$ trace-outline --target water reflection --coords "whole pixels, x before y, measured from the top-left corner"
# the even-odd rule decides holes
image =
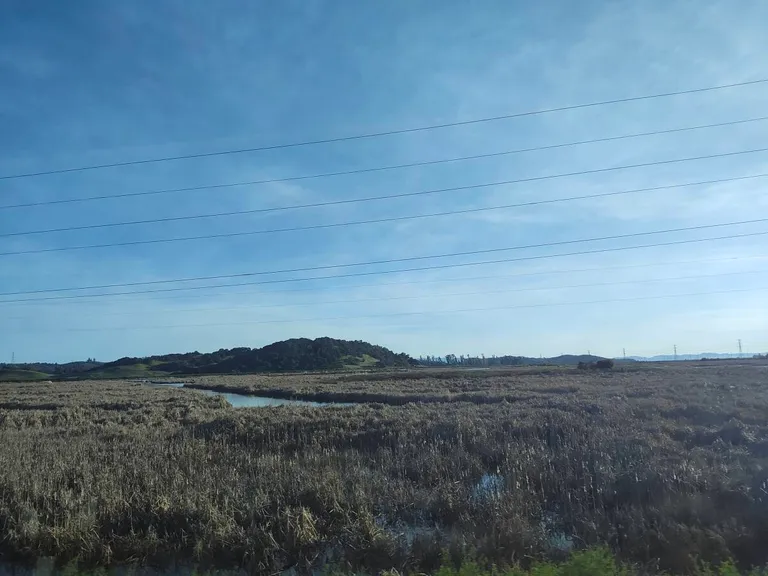
[[[350,406],[353,404],[347,403],[325,403],[268,397],[261,397],[214,391],[196,389],[196,391],[211,396],[221,396],[231,404],[234,408],[257,407],[267,407],[288,405],[293,406],[313,407],[334,406]]]
[[[221,396],[231,405],[235,408],[284,406],[284,405],[306,407],[347,406],[353,406],[353,403],[346,403],[336,402],[328,403],[298,400],[270,397],[253,396],[233,393],[210,390],[187,388],[192,392],[198,392],[210,396]],[[143,383],[152,387],[163,388],[185,388],[185,383],[176,381],[143,381]]]

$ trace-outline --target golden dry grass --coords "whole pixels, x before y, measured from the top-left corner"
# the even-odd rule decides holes
[[[106,564],[138,559],[164,564],[177,560],[270,573],[292,566],[302,569],[328,559],[344,566],[405,571],[436,569],[446,548],[459,559],[470,550],[498,564],[558,554],[555,536],[581,547],[606,544],[625,561],[691,574],[699,559],[717,563],[732,556],[744,567],[768,562],[768,421],[768,369],[759,364],[696,363],[603,373],[523,370],[389,373],[377,376],[308,375],[196,378],[197,384],[264,393],[271,390],[310,399],[348,400],[362,396],[398,405],[377,404],[346,408],[308,408],[232,409],[222,400],[188,390],[154,389],[128,382],[0,384],[0,553],[15,558],[49,555]]]

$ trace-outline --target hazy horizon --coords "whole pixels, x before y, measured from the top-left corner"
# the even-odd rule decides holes
[[[581,351],[567,351],[551,355],[537,355],[533,356],[518,354],[513,351],[502,353],[487,354],[482,351],[462,355],[478,358],[484,355],[489,358],[494,356],[498,357],[503,356],[537,358],[555,358],[561,356],[574,356],[591,355],[597,357],[605,357],[619,360],[624,357],[628,360],[647,360],[664,357],[674,358],[674,350],[668,353],[664,352],[650,355],[641,355],[628,353],[615,356],[603,355],[593,350]],[[712,356],[727,356],[736,358],[741,357],[748,359],[756,355],[764,355],[768,351],[749,351],[744,347],[742,352],[712,351],[714,350],[693,352],[679,349],[677,355],[681,360],[687,357]],[[52,361],[44,359],[24,360],[15,359],[15,364],[56,363],[63,364],[74,362],[81,362],[91,359],[96,362],[109,363],[128,356],[122,355],[105,359],[93,357],[76,358],[60,361]],[[441,354],[435,353],[415,353],[388,346],[384,346],[396,353],[405,353],[415,359],[431,357],[445,358],[446,354],[454,354],[458,357],[463,354],[453,351],[445,351]],[[173,354],[181,354],[193,352],[202,354],[215,352],[220,349],[158,351],[145,356],[163,356]],[[0,364],[13,364],[14,362],[0,360]],[[375,345],[384,345],[378,342],[369,342]],[[253,346],[249,348],[261,348]]]

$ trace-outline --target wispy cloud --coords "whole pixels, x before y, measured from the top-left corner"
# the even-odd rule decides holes
[[[233,149],[356,134],[750,80],[763,76],[768,6],[758,0],[742,3],[738,12],[725,0],[631,3],[586,2],[577,11],[564,0],[558,6],[445,3],[438,12],[403,1],[384,9],[326,3],[232,6],[182,2],[85,5],[66,14],[8,12],[0,23],[0,110],[6,130],[0,136],[0,172],[5,174],[222,149]],[[1,304],[0,347],[24,359],[72,359],[262,344],[286,337],[329,335],[370,340],[413,353],[553,354],[588,350],[605,354],[666,352],[670,341],[697,350],[729,349],[735,336],[757,342],[767,309],[761,296],[768,235],[570,256],[560,254],[768,230],[761,224],[649,237],[291,273],[254,275],[241,280],[285,280],[313,276],[342,276],[309,282],[265,284],[107,298]],[[0,230],[17,231],[275,207],[450,188],[497,181],[535,179],[528,182],[318,208],[0,239],[0,251],[308,226],[532,202],[768,172],[768,154],[758,153],[551,178],[547,176],[765,147],[766,122],[576,146],[417,168],[0,211]],[[760,218],[768,209],[767,181],[754,179],[430,218],[230,238],[0,258],[2,292],[308,268],[477,251]],[[762,116],[768,85],[755,86],[625,103],[403,135],[0,182],[0,205],[291,177],[517,149]],[[446,268],[347,277],[343,275],[426,267]],[[474,261],[519,259],[469,267]]]

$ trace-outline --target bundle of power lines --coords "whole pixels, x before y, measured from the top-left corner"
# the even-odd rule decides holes
[[[766,236],[768,231],[736,232],[738,226],[768,222],[768,217],[746,220],[523,245],[501,246],[486,249],[377,260],[255,271],[232,274],[204,275],[158,280],[75,286],[63,286],[0,292],[0,304],[11,304],[59,301],[86,301],[138,295],[206,291],[211,289],[275,284],[279,285],[456,268],[478,267],[498,264],[637,250],[686,244],[714,243],[722,240]],[[669,134],[700,131],[720,127],[758,123],[768,120],[768,115],[722,122],[619,135],[465,156],[270,179],[220,183],[211,185],[135,191],[110,195],[97,195],[0,205],[0,211],[27,210],[42,206],[89,203],[107,200],[165,195],[182,195],[189,192],[328,178],[345,175],[373,173],[461,162]],[[253,209],[70,226],[0,233],[0,238],[34,237],[61,232],[119,228],[155,224],[388,201],[393,199],[425,196],[641,168],[757,154],[768,151],[768,146],[706,155],[672,158],[656,161],[435,189]],[[155,239],[139,239],[116,242],[57,246],[0,251],[0,258],[43,253],[77,251],[152,244],[163,244],[369,225],[379,223],[418,220],[619,196],[641,195],[650,192],[766,178],[768,173],[755,173],[724,178],[703,180],[523,202],[344,222]],[[339,137],[184,155],[160,157],[12,174],[0,174],[0,182],[69,173],[100,170],[321,145],[443,129],[608,105],[753,86],[768,83],[768,78],[746,82],[521,112],[499,116]],[[750,291],[746,288],[692,293],[574,302],[467,308],[425,312],[410,312],[307,318],[307,321],[418,315],[574,305],[666,298],[687,298],[700,295]],[[447,293],[446,296],[464,296],[568,288],[608,286],[630,283],[707,278],[752,272],[725,273],[632,281],[567,285],[548,288],[514,288],[492,291]],[[578,248],[557,254],[493,257],[471,262],[441,262],[449,258],[505,254],[528,249],[572,246]],[[600,241],[614,241],[649,237],[649,242],[631,246],[615,246],[593,249],[578,249],[580,245]],[[498,276],[487,276],[394,282],[390,285],[449,282],[478,279],[532,276],[535,272]],[[717,235],[704,238],[674,240],[665,237],[671,234],[702,230],[717,231]],[[605,267],[599,270],[648,267],[727,260],[715,259]],[[363,302],[369,299],[319,301],[291,304],[295,306]],[[370,271],[361,268],[386,264],[409,264],[402,268]],[[374,301],[419,298],[423,295],[370,299]],[[290,320],[249,320],[241,323],[297,322]],[[227,322],[176,326],[213,326],[234,324]],[[546,274],[586,271],[573,269],[554,271]],[[267,308],[281,305],[266,304],[247,308]],[[293,274],[291,278],[270,278],[281,274]],[[286,287],[283,292],[311,289]],[[141,328],[167,328],[173,325],[160,325]],[[412,265],[428,261],[438,263]]]

